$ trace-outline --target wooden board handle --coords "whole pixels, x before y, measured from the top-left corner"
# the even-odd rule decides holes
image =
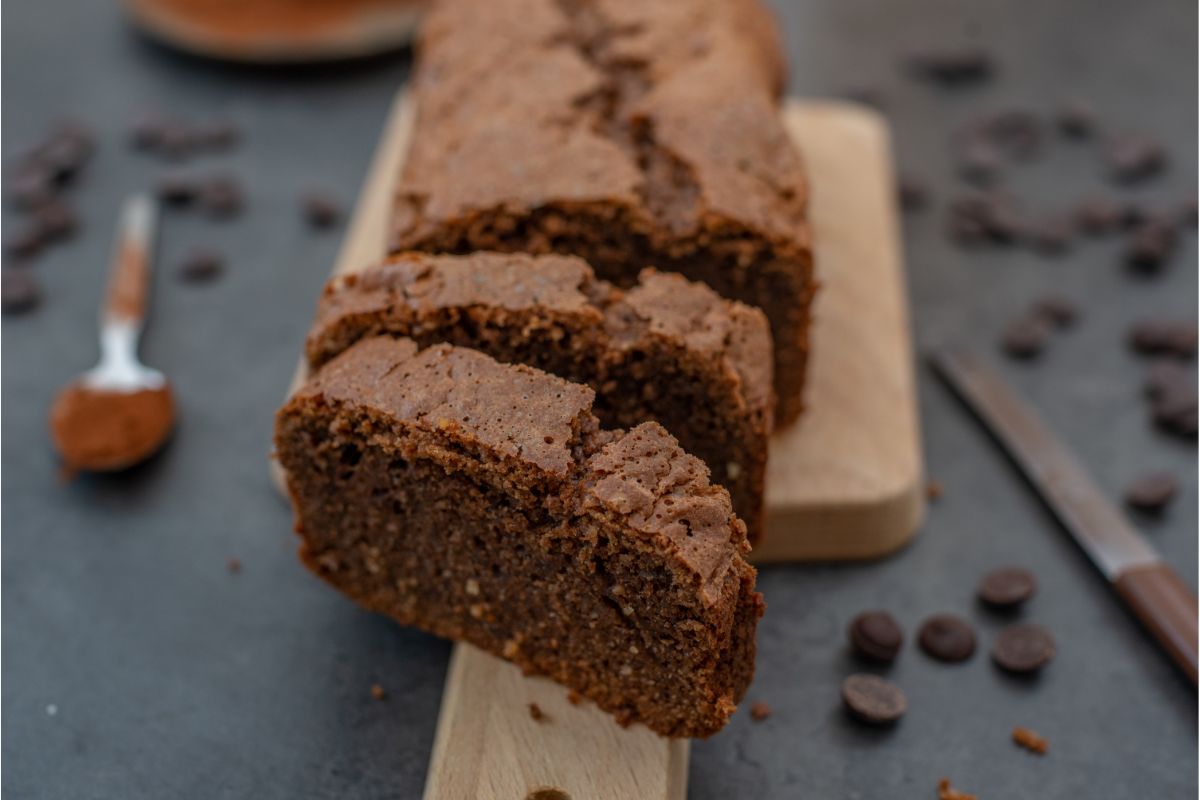
[[[1131,567],[1120,573],[1114,581],[1115,588],[1134,613],[1193,683],[1197,683],[1197,651],[1198,647],[1197,598],[1170,567],[1161,563]]]

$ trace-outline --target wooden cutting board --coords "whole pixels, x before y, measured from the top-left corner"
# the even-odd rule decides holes
[[[783,118],[804,156],[812,186],[811,216],[821,290],[816,300],[806,412],[800,423],[773,436],[768,460],[766,541],[750,555],[754,562],[858,559],[882,556],[904,545],[916,531],[924,514],[924,490],[912,353],[888,130],[881,115],[845,101],[789,101]],[[426,800],[589,800],[593,798],[679,799],[686,796],[688,742],[663,739],[641,726],[623,729],[593,706],[569,704],[566,689],[544,679],[523,677],[516,667],[466,644],[457,644],[452,656],[425,793]],[[401,168],[416,117],[413,103],[402,93],[397,98],[369,170],[334,271],[335,275],[368,267],[383,258],[395,178]],[[539,723],[529,714],[532,702],[545,714]],[[301,364],[292,388],[306,375]]]

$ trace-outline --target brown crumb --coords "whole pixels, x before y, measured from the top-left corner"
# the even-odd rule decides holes
[[[766,719],[773,713],[771,708],[767,703],[759,701],[752,704],[750,710],[750,716],[752,720],[758,722]]]
[[[939,800],[978,800],[975,795],[962,792],[956,790],[952,787],[948,778],[940,778],[938,785],[938,796]]]
[[[535,721],[539,722],[543,721],[546,717],[545,713],[542,710],[536,703],[529,703],[529,711],[531,718]]]
[[[567,699],[572,705],[577,706],[584,700],[580,693],[574,690],[570,690],[567,695]]]
[[[931,501],[936,501],[942,497],[943,491],[943,486],[938,480],[931,480],[927,482],[926,492],[927,498]]]
[[[242,565],[239,559],[231,557],[227,562],[227,568],[230,573],[237,574],[242,571]]]
[[[1024,727],[1016,726],[1012,732],[1012,739],[1018,745],[1032,752],[1043,756],[1048,751],[1048,741],[1033,731]]]
[[[380,684],[376,683],[371,685],[370,690],[371,697],[376,700],[383,700],[387,697],[386,692]]]

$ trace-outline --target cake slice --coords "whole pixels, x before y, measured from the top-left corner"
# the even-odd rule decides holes
[[[707,463],[714,481],[729,490],[735,512],[746,523],[751,544],[761,540],[768,438],[772,421],[771,344],[769,327],[761,310],[722,298],[710,288],[677,275],[644,270],[637,285],[626,292],[596,278],[588,265],[576,257],[480,253],[466,256],[401,255],[365,272],[334,279],[326,286],[306,349],[310,367],[316,368],[358,340],[381,333],[413,338],[423,347],[440,341],[477,349],[503,362],[527,364],[590,387],[597,393],[593,410],[605,428],[630,428],[648,420],[660,422],[686,450]]]
[[[470,643],[575,690],[626,723],[639,721],[665,736],[705,737],[722,728],[752,678],[755,631],[764,604],[754,588],[755,572],[745,561],[745,527],[732,512],[726,490],[708,483],[706,468],[655,422],[626,431],[603,431],[592,411],[593,390],[522,365],[506,365],[476,351],[443,344],[422,349],[412,340],[376,337],[360,341],[324,365],[277,414],[275,445],[294,508],[302,558],[309,568],[363,606],[441,636]]]

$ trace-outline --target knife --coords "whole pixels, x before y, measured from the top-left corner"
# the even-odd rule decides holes
[[[1082,549],[1111,584],[1130,610],[1194,685],[1197,680],[1197,598],[1175,571],[1165,564],[1124,515],[1103,494],[1085,470],[1032,409],[1008,387],[1000,376],[973,353],[963,350],[939,350],[930,359],[937,372],[993,434]]]

